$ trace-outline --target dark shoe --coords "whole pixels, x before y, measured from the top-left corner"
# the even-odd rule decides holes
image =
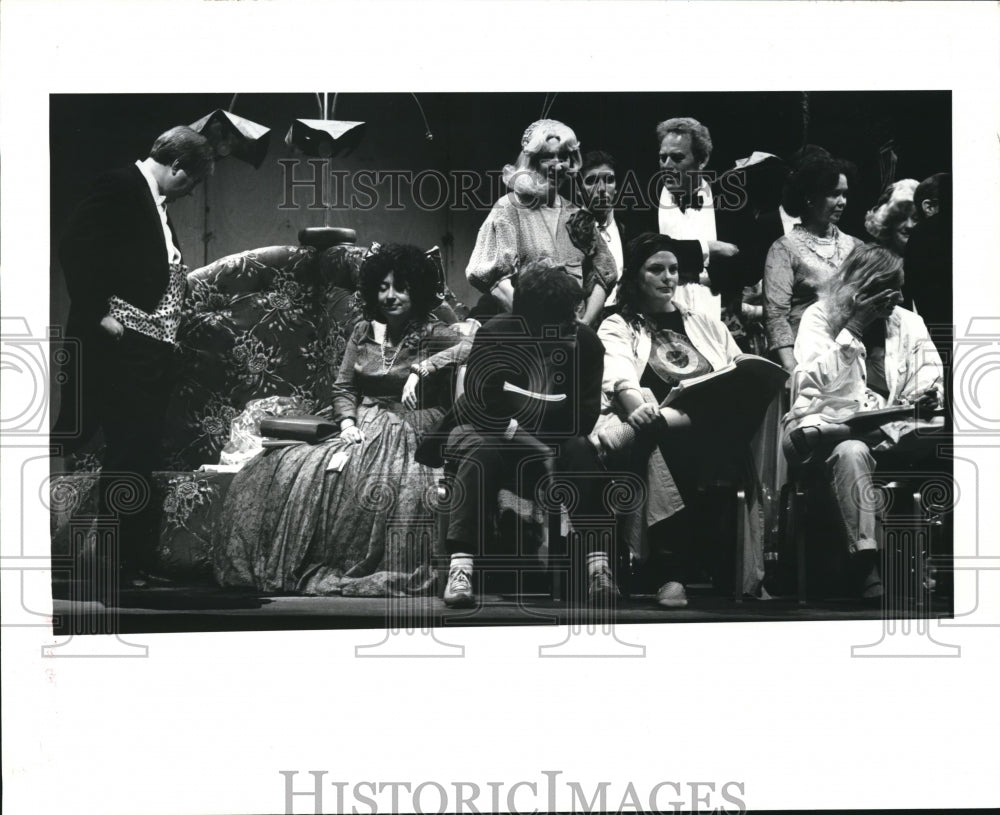
[[[863,549],[855,552],[852,556],[852,570],[854,571],[857,590],[861,598],[866,601],[878,601],[885,595],[879,571],[879,552],[875,549]]]
[[[167,586],[172,585],[176,582],[172,578],[156,573],[146,569],[138,569],[138,575],[141,580],[145,581],[148,586]]]
[[[150,584],[141,570],[130,567],[122,567],[119,572],[119,590],[124,591],[147,588]]]

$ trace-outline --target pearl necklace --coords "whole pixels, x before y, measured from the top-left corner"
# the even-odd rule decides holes
[[[839,234],[835,227],[829,237],[819,237],[803,227],[800,231],[800,244],[825,263],[839,267],[842,259],[841,248],[838,238]],[[832,246],[832,251],[828,254],[822,253],[818,248]]]
[[[386,352],[387,341],[389,333],[388,325],[384,331],[380,347],[381,360],[384,372],[388,372],[392,368],[405,344],[405,342],[410,333],[411,324],[408,324],[402,335],[399,343],[396,347],[391,359],[387,359]]]

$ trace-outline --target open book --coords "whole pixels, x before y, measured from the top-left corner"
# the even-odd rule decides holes
[[[880,428],[890,423],[902,421],[919,422],[924,433],[932,426],[939,425],[943,427],[946,414],[944,408],[927,409],[918,412],[915,403],[906,405],[896,405],[869,411],[860,411],[838,420],[826,419],[829,423],[848,425],[852,434],[856,435]]]
[[[760,420],[769,404],[788,378],[788,374],[781,366],[761,357],[750,354],[740,354],[727,366],[703,375],[683,380],[675,386],[661,403],[660,407],[671,407],[693,414],[709,409],[717,411],[720,406],[729,406],[734,410],[758,413],[756,420]]]
[[[838,420],[826,419],[830,423],[847,425],[854,434],[862,433],[876,429],[890,422],[915,418],[915,405],[909,405],[899,405],[868,411],[860,411]]]

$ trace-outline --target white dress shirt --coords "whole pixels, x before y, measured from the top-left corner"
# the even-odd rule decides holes
[[[781,220],[784,235],[786,236],[790,234],[794,226],[801,223],[801,218],[791,216],[785,211],[784,207],[779,205],[779,216]]]
[[[165,197],[160,194],[158,185],[154,177],[142,161],[136,161],[135,165],[140,171],[147,182],[161,221],[167,253],[168,264],[179,264],[181,260],[181,252],[174,243],[173,238],[167,219],[167,214],[165,206]]]
[[[709,242],[717,239],[715,215],[711,190],[707,182],[703,181],[696,195],[700,197],[702,202],[700,209],[689,206],[682,212],[672,193],[665,186],[661,193],[658,212],[659,232],[677,240],[699,240],[703,255],[703,264],[707,268],[709,264]]]

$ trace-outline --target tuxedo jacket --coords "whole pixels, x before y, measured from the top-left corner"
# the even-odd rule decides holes
[[[114,295],[145,311],[154,311],[167,288],[170,274],[166,242],[160,218],[146,179],[134,164],[101,177],[71,217],[59,245],[59,257],[71,299],[66,336],[79,342],[80,357],[65,367],[60,408],[52,433],[66,444],[68,453],[87,443],[101,422],[106,373],[116,364],[115,352],[123,345],[114,341],[100,328],[101,319],[109,312],[109,298]],[[169,375],[160,352],[149,359],[149,369],[156,376]]]
[[[922,318],[935,337],[942,335],[949,338],[953,321],[953,239],[951,218],[945,214],[939,214],[921,222],[913,229],[906,246],[904,257],[904,306],[909,309],[914,302]],[[950,340],[946,340],[940,347],[951,353]]]
[[[743,250],[748,226],[749,208],[745,206],[737,208],[726,206],[725,197],[727,193],[721,184],[721,179],[710,184],[715,210],[716,235],[718,240],[734,243]],[[722,295],[724,303],[741,297],[745,274],[743,261],[739,258],[727,258],[715,257],[709,265],[708,270],[712,291]],[[701,244],[696,240],[677,240],[681,282],[696,282],[704,268]],[[662,184],[657,188],[655,201],[657,205],[653,207],[652,217],[647,220],[646,229],[659,233],[658,204],[662,191]]]
[[[146,180],[138,168],[133,165],[110,173],[98,180],[90,194],[74,212],[60,242],[59,255],[71,301],[66,334],[85,340],[99,336],[99,323],[108,311],[108,299],[114,295],[145,311],[154,311],[170,280],[167,248],[161,221]]]

